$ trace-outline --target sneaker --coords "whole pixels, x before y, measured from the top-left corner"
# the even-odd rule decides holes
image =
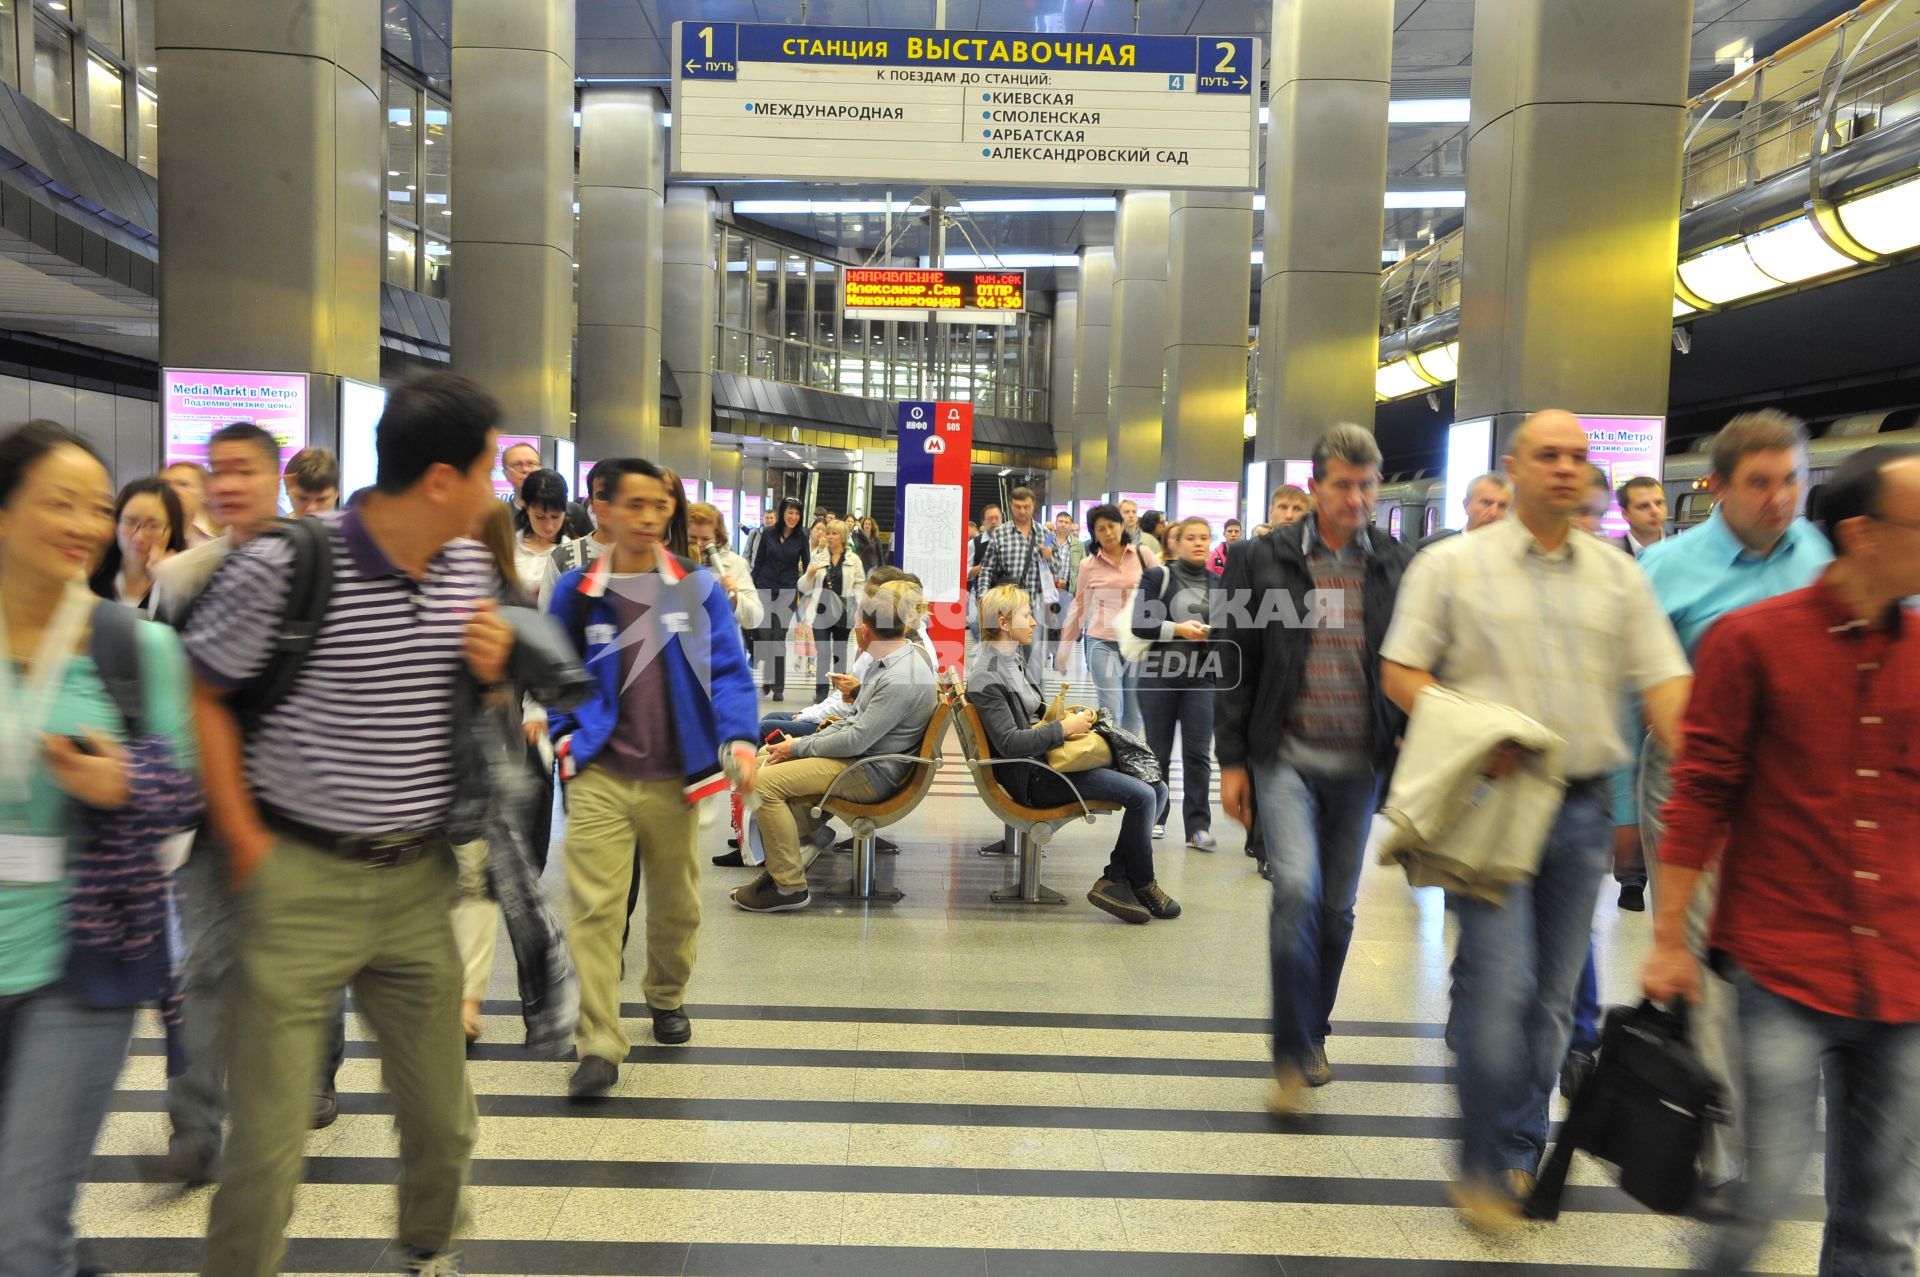
[[[1190,849],[1211,853],[1216,851],[1218,847],[1217,841],[1208,829],[1202,829],[1189,834],[1186,844]]]
[[[310,1117],[310,1129],[316,1130],[328,1128],[337,1120],[339,1113],[339,1105],[337,1093],[330,1089],[315,1092]]]
[[[1165,833],[1165,826],[1162,824],[1155,824],[1152,828],[1152,837],[1155,841],[1164,839]]]
[[[1135,895],[1138,900],[1156,919],[1167,920],[1178,918],[1182,913],[1181,906],[1160,888],[1156,880],[1143,887],[1135,889]]]
[[[169,1139],[169,1148],[164,1164],[164,1171],[168,1178],[191,1188],[210,1184],[216,1181],[220,1141],[217,1133],[211,1141],[195,1139],[175,1132]]]
[[[1128,883],[1114,881],[1104,877],[1098,880],[1088,894],[1089,903],[1125,922],[1136,924],[1145,924],[1151,920],[1153,914],[1141,903]]]
[[[654,1037],[658,1043],[673,1045],[683,1044],[691,1040],[692,1032],[690,1020],[680,1008],[665,1010],[655,1008],[651,1010]]]
[[[1268,1111],[1274,1116],[1284,1118],[1299,1112],[1309,1084],[1298,1066],[1283,1063],[1275,1065],[1273,1073],[1274,1084],[1268,1095],[1267,1102]]]
[[[799,910],[810,904],[810,892],[804,888],[797,892],[783,892],[768,873],[764,872],[753,882],[730,893],[730,900],[739,908],[746,911],[763,913]]]
[[[1309,1047],[1306,1059],[1302,1063],[1301,1070],[1307,1085],[1311,1087],[1319,1087],[1328,1084],[1332,1079],[1332,1072],[1323,1044],[1314,1044]]]
[[[605,1097],[618,1079],[618,1065],[601,1057],[588,1055],[583,1057],[568,1083],[568,1094],[575,1099],[595,1099]]]
[[[461,1277],[459,1265],[460,1257],[458,1251],[428,1252],[409,1247],[402,1271],[421,1277]]]
[[[1637,912],[1644,912],[1646,908],[1645,895],[1645,885],[1638,883],[1621,883],[1618,901],[1618,908],[1624,911]]]

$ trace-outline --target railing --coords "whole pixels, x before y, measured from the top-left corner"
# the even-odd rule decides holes
[[[1858,136],[1920,114],[1920,7],[1911,0],[1868,0],[1700,95],[1689,103],[1682,208],[1692,210],[1810,161],[1821,138],[1821,155],[1829,155]],[[1388,335],[1459,304],[1463,234],[1459,229],[1384,270],[1381,285],[1381,332]]]

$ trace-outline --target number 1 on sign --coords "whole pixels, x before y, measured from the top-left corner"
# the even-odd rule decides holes
[[[699,29],[696,33],[703,41],[705,58],[712,59],[714,55],[714,29],[711,25]]]

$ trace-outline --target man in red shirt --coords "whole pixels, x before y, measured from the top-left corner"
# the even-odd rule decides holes
[[[1920,614],[1902,613],[1901,600],[1920,593],[1920,457],[1881,446],[1849,458],[1822,491],[1819,513],[1838,558],[1813,585],[1731,613],[1701,644],[1660,855],[1663,880],[1643,985],[1649,998],[1700,1000],[1702,976],[1686,941],[1686,911],[1697,876],[1719,855],[1720,893],[1709,945],[1711,963],[1737,987],[1746,1101],[1747,1172],[1706,1273],[1727,1277],[1743,1272],[1775,1220],[1791,1215],[1790,1196],[1819,1137],[1814,1126],[1822,1078],[1826,1080],[1826,1230],[1820,1273],[1880,1277],[1912,1273],[1920,1182],[1920,929],[1920,864],[1912,822],[1920,801]]]

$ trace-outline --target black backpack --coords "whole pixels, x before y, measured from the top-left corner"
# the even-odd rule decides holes
[[[95,604],[90,621],[89,654],[95,665],[97,674],[125,722],[129,740],[140,735],[145,712],[137,628],[144,620],[136,610],[113,601],[102,599]]]
[[[327,614],[333,587],[333,564],[331,538],[326,522],[314,516],[280,520],[259,533],[260,538],[283,537],[292,544],[294,558],[286,604],[269,660],[260,673],[235,692],[230,702],[244,732],[252,729],[292,691]],[[197,598],[182,608],[172,624],[184,633],[197,606]]]
[[[1710,1125],[1731,1121],[1723,1089],[1690,1044],[1684,1003],[1670,1011],[1645,1000],[1639,1006],[1608,1009],[1595,1069],[1575,1096],[1553,1152],[1543,1166],[1527,1212],[1540,1219],[1555,1220],[1573,1152],[1578,1148],[1619,1167],[1622,1190],[1650,1209],[1669,1214],[1687,1210],[1698,1188],[1698,1159]]]

